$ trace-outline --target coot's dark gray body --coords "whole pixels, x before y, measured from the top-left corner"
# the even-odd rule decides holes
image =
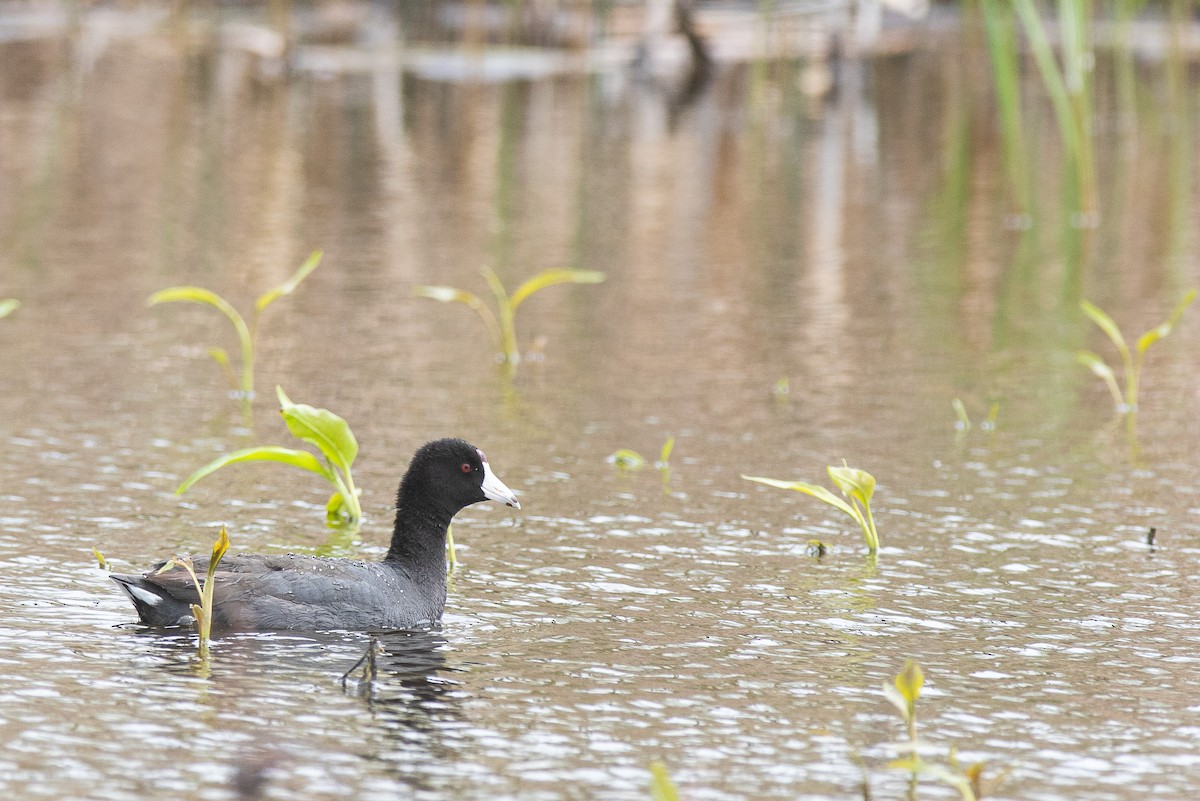
[[[380,563],[291,555],[227,555],[220,563],[214,579],[214,628],[241,630],[388,630],[420,627],[438,623],[443,613],[446,596],[445,536],[453,515],[469,504],[490,499],[520,508],[515,494],[493,475],[482,452],[463,440],[447,439],[429,443],[418,450],[398,490],[395,528],[389,552]],[[191,624],[191,604],[200,602],[190,575],[179,567],[158,574],[163,562],[141,576],[111,576],[133,603],[143,623],[162,626]],[[193,558],[196,575],[205,576],[208,557]]]

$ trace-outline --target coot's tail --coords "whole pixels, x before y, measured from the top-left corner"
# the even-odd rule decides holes
[[[150,582],[140,575],[120,575],[110,574],[110,577],[132,602],[142,622],[155,626],[191,625],[194,620],[189,603],[169,595],[165,589]]]

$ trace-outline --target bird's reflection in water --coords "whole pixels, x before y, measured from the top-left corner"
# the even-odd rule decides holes
[[[454,676],[461,671],[447,664],[447,654],[454,651],[441,630],[387,632],[370,637],[356,632],[302,633],[290,632],[225,634],[215,638],[205,672],[198,673],[194,632],[187,629],[167,630],[130,626],[129,632],[146,643],[141,656],[147,666],[190,679],[205,679],[189,697],[233,721],[256,719],[269,723],[230,760],[231,786],[237,799],[262,798],[265,791],[304,790],[303,779],[295,774],[299,760],[312,764],[270,724],[281,723],[295,733],[290,722],[298,715],[323,717],[328,728],[353,719],[344,717],[345,704],[336,704],[331,696],[344,693],[350,703],[361,703],[371,719],[354,723],[341,740],[346,749],[379,766],[400,783],[418,791],[444,790],[454,782],[462,756],[472,752],[468,741],[474,728],[462,716],[462,685]],[[364,676],[364,666],[351,667],[370,647],[374,654],[374,675]]]
[[[441,630],[426,631],[397,631],[372,636],[359,662],[343,678],[344,692],[363,700],[377,725],[380,738],[371,738],[371,748],[363,753],[364,758],[388,763],[390,770],[398,780],[416,790],[435,790],[454,776],[453,764],[463,752],[469,727],[463,716],[459,700],[459,682],[453,677],[457,670],[447,665],[446,654],[450,648]]]

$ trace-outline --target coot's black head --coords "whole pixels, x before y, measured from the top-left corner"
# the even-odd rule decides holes
[[[493,474],[483,452],[464,440],[447,438],[430,442],[418,449],[400,486],[397,507],[418,505],[439,509],[452,515],[467,505],[487,500],[492,500],[517,508],[521,508],[516,495]]]

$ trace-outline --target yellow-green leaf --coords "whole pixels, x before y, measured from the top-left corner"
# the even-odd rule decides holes
[[[460,302],[472,307],[480,306],[482,301],[473,293],[447,286],[420,285],[413,288],[414,294],[442,302]]]
[[[970,419],[964,404],[959,398],[954,398],[951,403],[957,418],[957,427],[962,431],[969,431],[972,426]]]
[[[93,547],[92,551],[98,563],[99,568],[103,570],[109,570],[109,566],[105,557],[97,548]]]
[[[21,305],[19,300],[13,299],[4,299],[0,301],[0,318],[7,317]]]
[[[665,442],[661,448],[658,463],[658,467],[667,467],[669,464],[669,459],[674,447],[675,441],[675,437],[669,437]]]
[[[882,686],[882,690],[885,697],[900,713],[907,722],[911,711],[906,699],[893,683],[885,682]]]
[[[216,567],[230,547],[230,543],[226,529],[223,525],[220,530],[218,538],[214,544],[209,563],[208,574],[210,578],[215,573]]]
[[[645,458],[635,451],[622,448],[613,453],[608,459],[619,468],[627,470],[638,470],[644,467],[646,463]]]
[[[349,426],[344,419],[328,410],[291,402],[280,386],[276,386],[277,394],[281,407],[281,413],[288,428],[294,436],[317,447],[329,461],[347,473],[358,452],[358,444]]]
[[[1089,369],[1098,376],[1106,380],[1111,379],[1115,381],[1115,374],[1112,368],[1099,356],[1091,352],[1081,350],[1076,353],[1076,360],[1081,364]]]
[[[1141,335],[1136,344],[1138,352],[1143,353],[1153,344],[1160,339],[1170,334],[1188,307],[1195,299],[1197,293],[1194,289],[1189,291],[1175,308],[1166,321]]]
[[[213,347],[208,350],[208,353],[212,359],[220,365],[226,367],[230,365],[230,361],[227,353],[223,348],[217,347]]]
[[[322,250],[315,250],[290,278],[282,284],[261,295],[256,301],[256,310],[260,312],[277,299],[294,291],[301,282],[319,266],[323,255]]]
[[[200,287],[190,286],[180,286],[161,290],[151,295],[147,302],[148,306],[171,302],[188,302],[211,306],[219,310],[232,322],[245,349],[250,339],[249,331],[244,320],[234,307],[221,297],[212,291]]]
[[[273,461],[288,464],[319,474],[331,482],[335,481],[334,476],[327,466],[309,451],[290,449],[273,446],[261,446],[241,450],[221,456],[196,471],[185,480],[175,492],[180,495],[200,480],[226,465],[242,462],[257,461]]]
[[[786,481],[770,478],[742,475],[743,479],[783,489],[798,491],[814,497],[843,511],[861,524],[864,522],[860,511],[852,507],[829,490],[821,486],[799,481]]]
[[[1129,352],[1125,339],[1116,324],[1110,316],[1098,307],[1085,299],[1080,301],[1080,308],[1109,338],[1126,359]]]
[[[875,490],[876,480],[871,474],[863,470],[846,466],[841,467],[829,466],[827,471],[831,478],[841,491],[866,506],[869,504]]]
[[[512,293],[510,300],[511,306],[514,310],[522,301],[531,295],[547,287],[561,283],[594,284],[602,282],[607,278],[604,273],[599,271],[572,269],[552,269],[541,272],[523,283]]]
[[[223,311],[229,307],[229,303],[212,291],[200,287],[190,286],[178,286],[158,291],[151,295],[146,302],[148,306],[171,302],[187,302],[210,305]]]
[[[670,777],[666,765],[660,761],[655,761],[650,764],[651,780],[650,788],[653,801],[679,801],[678,791]]]
[[[340,520],[345,503],[345,500],[340,492],[335,491],[330,497],[326,505],[326,518],[328,522],[332,522]]]
[[[896,687],[910,707],[915,706],[924,683],[923,671],[915,660],[907,659],[902,670],[895,678],[894,682]]]

